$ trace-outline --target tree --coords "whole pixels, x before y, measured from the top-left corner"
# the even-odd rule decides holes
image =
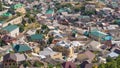
[[[117,62],[117,67],[120,68],[120,56],[118,57],[117,57],[115,61]]]
[[[0,46],[5,46],[5,42],[0,38]]]
[[[0,0],[0,11],[2,11],[3,10],[2,3]]]
[[[101,64],[97,67],[100,68],[105,68],[105,64]]]
[[[80,7],[74,7],[74,11],[77,12],[79,12],[81,10]]]
[[[25,26],[20,24],[18,25],[19,27],[20,32],[22,32],[26,29],[24,28]]]
[[[36,30],[36,34],[40,34],[40,30]]]
[[[107,62],[111,62],[115,60],[114,59],[110,57],[107,57],[106,60]]]
[[[35,61],[33,65],[35,67],[42,67],[43,65],[44,64],[39,61]]]
[[[67,4],[63,4],[62,7],[73,8],[73,5],[70,3],[65,3]]]
[[[61,68],[61,63],[57,63],[56,68]]]
[[[105,64],[105,68],[117,68],[117,65],[115,61],[111,61],[113,62],[109,62]]]
[[[30,67],[31,65],[30,61],[24,61],[23,64],[24,67]]]
[[[55,66],[52,64],[48,64],[48,68],[53,68]]]
[[[3,35],[8,34],[8,31],[4,30],[1,29],[0,31],[0,35]]]
[[[54,37],[51,36],[48,40],[47,43],[50,44],[51,44],[54,38]]]
[[[42,25],[41,28],[41,33],[46,34],[48,34],[49,30],[48,26],[46,25]]]

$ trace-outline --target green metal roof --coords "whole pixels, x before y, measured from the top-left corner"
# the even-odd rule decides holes
[[[58,12],[62,13],[60,12],[65,12],[67,11],[63,8],[59,9]]]
[[[42,40],[44,37],[42,34],[35,34],[30,36],[30,41]]]
[[[10,32],[16,29],[17,28],[19,27],[16,25],[9,25],[1,29],[8,31],[9,32]]]
[[[1,24],[5,23],[3,22],[5,21],[0,21]]]
[[[105,35],[109,35],[107,34],[97,30],[92,30],[90,33],[91,35],[101,38],[107,36]]]
[[[46,12],[46,14],[53,14],[54,10],[52,9],[48,9]]]
[[[12,6],[13,9],[17,9],[23,7],[24,5],[20,3],[18,4],[16,4]]]
[[[7,17],[12,16],[12,14],[7,12],[5,13],[3,13],[2,16],[6,16]]]
[[[116,20],[115,19],[115,23],[120,26],[120,19]]]
[[[120,18],[119,20],[115,20],[116,23],[120,23]]]
[[[61,13],[62,12],[71,12],[71,9],[69,8],[60,8],[57,12]]]
[[[25,52],[31,50],[32,50],[28,45],[24,44],[17,44],[13,46],[13,48],[15,51],[16,52]]]
[[[86,31],[85,30],[84,35],[87,36],[91,35],[95,37],[100,38],[100,40],[104,41],[108,40],[112,40],[112,36],[108,34],[102,32],[95,29],[90,32]]]

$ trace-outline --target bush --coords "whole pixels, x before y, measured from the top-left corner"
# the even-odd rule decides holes
[[[35,67],[39,67],[43,66],[43,63],[39,62],[40,61],[35,61],[33,65]]]
[[[31,65],[30,61],[24,61],[23,64],[24,67],[30,67]]]

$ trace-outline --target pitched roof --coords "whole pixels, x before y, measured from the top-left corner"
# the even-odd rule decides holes
[[[7,17],[12,16],[12,14],[8,12],[5,13],[4,12],[2,16],[6,16]]]
[[[30,36],[29,40],[32,41],[41,40],[45,37],[41,34],[34,34]]]
[[[46,14],[53,14],[54,10],[52,9],[48,9],[46,12]]]
[[[90,64],[87,64],[86,63],[85,68],[93,68],[93,64],[91,62]]]
[[[88,50],[89,51],[87,51],[83,54],[87,55],[87,56],[91,62],[95,57],[95,54]]]
[[[106,36],[107,34],[97,30],[92,30],[90,34],[101,38],[102,37]]]
[[[23,7],[23,4],[19,3],[19,4],[12,5],[13,10],[14,9],[17,9]]]
[[[62,64],[63,68],[76,68],[76,66],[73,62],[69,61],[67,62],[65,62]]]
[[[13,48],[15,51],[16,52],[24,52],[32,50],[31,49],[28,45],[24,44],[16,44],[18,45],[14,45]]]
[[[113,58],[116,57],[117,57],[120,55],[114,52],[112,52],[107,55]]]
[[[99,31],[95,29],[91,31],[90,34],[90,35],[100,38],[102,40],[111,40],[112,38],[113,37],[103,32]]]
[[[86,61],[84,61],[80,64],[80,68],[85,68],[86,64],[90,64]]]
[[[78,54],[77,59],[82,62],[83,61],[88,60],[88,57],[84,54]]]
[[[16,53],[9,53],[7,54],[3,57],[3,61],[7,61],[5,60],[9,59],[19,62],[20,61],[24,61],[26,58],[24,54]]]
[[[115,49],[114,52],[118,54],[120,54],[120,49]]]
[[[16,29],[16,28],[20,28],[16,25],[9,25],[3,28],[2,29],[7,31],[10,32]]]

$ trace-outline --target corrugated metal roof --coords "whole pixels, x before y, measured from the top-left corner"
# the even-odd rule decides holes
[[[20,28],[16,25],[10,25],[3,28],[3,30],[5,30],[9,32],[10,32],[16,29],[16,28]]]
[[[23,52],[31,50],[31,49],[28,45],[22,44],[15,44],[17,45],[13,46],[13,48],[15,51],[16,52]]]

